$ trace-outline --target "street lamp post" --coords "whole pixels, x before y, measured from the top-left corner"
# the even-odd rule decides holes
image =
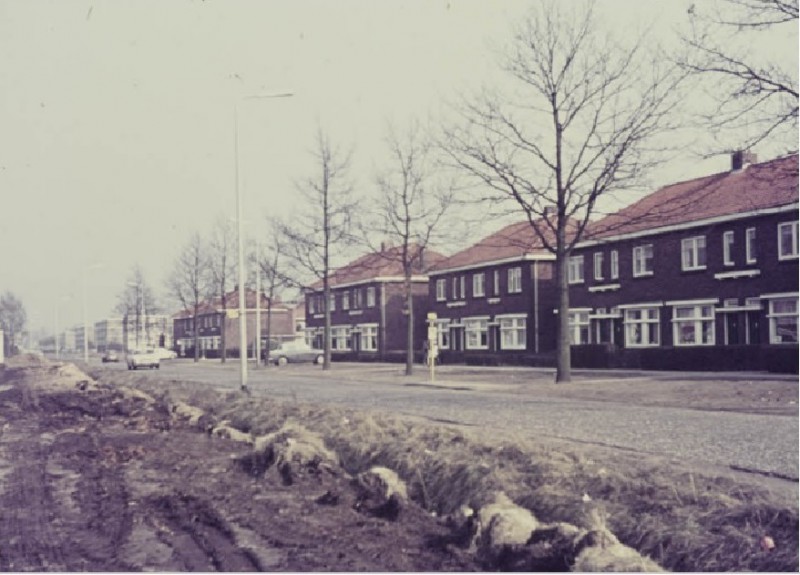
[[[234,141],[235,163],[235,183],[237,214],[238,256],[238,285],[239,307],[239,329],[240,385],[242,391],[248,392],[247,355],[246,306],[245,295],[245,276],[243,215],[239,173],[239,140],[238,117],[238,101],[234,106]],[[241,100],[286,98],[294,95],[290,92],[248,96]]]

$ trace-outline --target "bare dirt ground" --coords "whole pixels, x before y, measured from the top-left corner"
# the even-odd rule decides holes
[[[387,437],[361,451],[328,458],[325,448],[302,458],[301,435],[286,438],[280,453],[276,437],[258,429],[257,416],[269,417],[263,405],[251,406],[257,414],[237,422],[212,405],[232,401],[221,394],[200,398],[187,388],[172,397],[136,383],[133,377],[121,371],[118,382],[104,377],[97,382],[71,365],[15,357],[0,376],[0,571],[467,571],[503,569],[590,570],[613,569],[614,563],[590,562],[594,552],[619,550],[629,570],[655,570],[659,567],[624,545],[608,530],[609,526],[625,544],[642,548],[662,566],[685,570],[797,570],[797,508],[737,485],[682,475],[680,482],[612,485],[616,470],[639,483],[629,468],[616,469],[547,448],[544,452],[573,469],[601,469],[588,477],[570,472],[571,489],[580,495],[591,481],[607,492],[611,517],[598,519],[598,511],[587,512],[588,524],[565,524],[575,509],[586,511],[588,498],[557,506],[558,491],[545,480],[550,468],[516,446],[480,447],[440,462],[430,461],[428,446],[400,446],[402,457],[388,453],[403,432],[391,435],[375,423],[375,433]],[[529,492],[512,493],[519,500],[552,493],[548,524],[534,521],[522,539],[480,553],[490,536],[476,537],[476,524],[446,505],[448,495],[468,501],[477,511],[485,485],[497,485],[496,477],[512,477]],[[353,471],[356,459],[402,461],[405,456],[421,480],[408,488],[412,497],[382,498]],[[680,502],[695,499],[686,521],[725,539],[725,546],[710,539],[700,546],[694,533],[674,534],[662,519],[681,516],[674,505],[663,506],[664,494]],[[628,521],[627,492],[639,496],[652,493],[662,511]],[[455,450],[467,440],[458,432],[435,436],[425,431],[442,454]],[[347,428],[353,415],[314,412],[297,407],[311,426],[314,417]],[[722,507],[736,512],[736,518],[725,518],[708,493],[722,485]],[[748,405],[765,403],[748,395],[725,392],[726,402],[738,396]],[[494,516],[490,523],[512,539],[511,528]],[[502,465],[480,462],[482,455],[507,457]],[[448,470],[437,487],[432,470],[440,469]],[[743,501],[753,505],[755,516],[736,507]],[[272,438],[264,450],[253,437]],[[721,522],[725,528],[704,527],[705,520]],[[652,525],[639,533],[627,523]],[[242,403],[230,407],[231,413],[243,413]],[[761,540],[768,533],[775,549]],[[629,399],[634,389],[621,387]],[[614,505],[621,508],[615,520]]]

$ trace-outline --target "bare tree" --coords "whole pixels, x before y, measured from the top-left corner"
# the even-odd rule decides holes
[[[116,310],[123,315],[123,334],[126,350],[129,346],[129,323],[132,315],[134,319],[135,345],[137,350],[150,340],[149,333],[150,324],[147,320],[147,316],[158,312],[158,305],[154,292],[145,279],[143,271],[140,265],[136,264],[132,269],[131,274],[118,298]]]
[[[272,328],[272,304],[284,288],[293,285],[293,281],[287,272],[282,238],[280,232],[280,223],[271,217],[267,222],[268,235],[266,241],[258,243],[260,247],[256,263],[256,269],[263,279],[262,289],[266,292],[267,308],[266,332],[265,336],[267,344],[264,350],[264,363],[269,364],[271,332]]]
[[[405,375],[412,375],[414,360],[414,327],[412,275],[425,272],[425,255],[430,245],[441,239],[443,218],[454,205],[454,186],[437,175],[437,166],[432,140],[425,135],[418,122],[412,122],[407,131],[400,136],[390,125],[386,140],[393,165],[377,175],[379,194],[375,207],[376,217],[371,219],[375,225],[366,224],[368,231],[364,238],[377,237],[389,240],[392,249],[384,249],[370,245],[371,250],[385,260],[395,261],[401,267],[404,279],[405,310],[408,315],[406,360]]]
[[[353,243],[351,214],[356,211],[357,205],[349,178],[350,153],[342,151],[331,144],[327,136],[319,128],[314,155],[319,168],[318,174],[298,184],[297,188],[302,200],[302,208],[292,217],[291,224],[282,226],[281,235],[285,238],[286,254],[299,275],[322,282],[325,305],[324,332],[324,370],[330,369],[331,356],[330,331],[331,324],[330,311],[330,287],[329,280],[334,264],[344,255],[347,247]]]
[[[12,292],[6,291],[0,298],[0,328],[6,334],[4,339],[1,343],[5,348],[5,355],[11,355],[16,352],[18,338],[22,333],[25,327],[27,320],[27,315],[21,300],[16,297]]]
[[[656,136],[669,128],[670,115],[680,98],[678,91],[682,78],[675,67],[657,55],[647,56],[640,41],[626,48],[598,34],[591,6],[572,3],[539,3],[515,31],[512,47],[503,64],[515,87],[503,95],[486,93],[465,103],[461,109],[462,126],[446,129],[446,147],[458,165],[481,184],[483,202],[510,203],[520,210],[545,248],[555,255],[558,292],[557,382],[571,381],[570,363],[568,260],[576,243],[580,240],[600,197],[635,186],[653,165],[665,158],[654,148]]]
[[[778,59],[797,52],[798,3],[794,0],[725,0],[693,4],[689,10],[689,31],[683,34],[683,41],[687,49],[678,61],[685,69],[705,79],[715,105],[705,116],[704,123],[721,142],[722,148],[712,152],[719,153],[751,148],[767,140],[778,140],[796,150],[798,109],[797,62],[792,59],[782,62]],[[770,42],[777,47],[766,55],[763,46]],[[773,43],[786,32],[783,47]]]
[[[220,359],[223,364],[226,360],[227,346],[226,336],[227,295],[233,287],[232,281],[235,276],[237,267],[236,248],[236,232],[231,222],[222,215],[217,220],[213,229],[209,247],[209,256],[208,260],[213,293],[219,298],[223,318],[220,333],[220,348],[221,354]]]
[[[194,362],[199,361],[199,333],[197,319],[201,304],[211,292],[210,285],[211,284],[207,254],[205,243],[199,234],[195,232],[180,251],[166,285],[169,292],[182,306],[183,310],[191,311],[194,325],[193,332]]]

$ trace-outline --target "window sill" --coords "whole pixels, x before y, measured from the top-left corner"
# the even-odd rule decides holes
[[[728,272],[723,272],[714,274],[714,278],[718,280],[741,278],[742,277],[755,277],[760,275],[760,270],[756,269],[751,270],[740,270]]]
[[[612,291],[619,290],[621,286],[618,282],[615,284],[597,285],[589,287],[588,291],[593,293],[595,292]]]
[[[448,302],[447,305],[448,308],[461,307],[465,306],[467,302],[463,301],[455,301],[451,302]]]
[[[697,272],[702,272],[707,270],[707,265],[702,267],[682,268],[681,271],[684,272],[688,273]]]
[[[632,277],[635,279],[646,278],[653,277],[655,273],[651,272],[647,272],[645,273],[635,274],[634,273]]]
[[[499,304],[501,301],[502,300],[498,297],[491,297],[493,298],[488,298],[487,301],[490,304]]]

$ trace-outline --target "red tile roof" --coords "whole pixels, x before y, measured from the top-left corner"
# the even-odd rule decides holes
[[[329,285],[333,287],[339,285],[361,282],[383,277],[402,277],[403,273],[402,262],[402,246],[387,247],[384,251],[368,253],[333,272],[329,277]],[[437,263],[444,259],[443,255],[426,247],[423,252],[423,266],[416,266],[415,273],[424,274]],[[313,283],[310,287],[317,290],[322,288],[323,282],[320,280]],[[414,254],[419,248],[414,244],[408,248]]]
[[[522,259],[527,256],[550,256],[551,252],[545,248],[541,239],[527,220],[509,225],[483,239],[477,243],[451,256],[435,266],[435,271],[439,272],[447,270],[474,266],[504,260]],[[554,235],[548,230],[546,235],[549,243],[554,244]],[[543,219],[541,229],[546,229]]]
[[[669,185],[628,206],[593,223],[586,229],[585,240],[597,239],[736,214],[784,206],[798,201],[798,155],[793,155],[748,166],[742,170],[721,173]]]
[[[222,302],[220,296],[216,296],[207,300],[200,302],[198,311],[198,315],[202,315],[221,311],[222,307]],[[238,309],[239,301],[238,288],[227,293],[226,302],[226,309],[231,310]],[[255,290],[250,289],[246,289],[245,299],[246,305],[246,309],[255,309],[256,305],[256,299]],[[178,312],[172,316],[173,319],[188,318],[193,317],[193,310],[187,309]],[[263,292],[261,295],[261,309],[267,310],[269,299]],[[274,298],[273,308],[282,307],[286,307],[278,298]]]

